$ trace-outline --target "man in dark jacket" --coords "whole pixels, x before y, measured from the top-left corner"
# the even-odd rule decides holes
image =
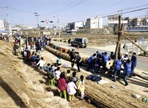
[[[77,52],[76,59],[76,61],[78,72],[80,72],[81,60],[82,62],[81,55],[80,57],[79,52]]]
[[[137,64],[137,60],[136,53],[134,51],[131,58],[131,72],[130,77],[132,77],[134,72],[134,70]]]
[[[75,55],[75,51],[74,53],[75,50],[73,48],[72,51],[69,53],[71,64],[72,69],[74,67]]]

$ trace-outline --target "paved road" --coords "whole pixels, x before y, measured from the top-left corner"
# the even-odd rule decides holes
[[[60,46],[64,48],[72,49],[76,49],[74,50],[79,51],[80,54],[86,57],[88,57],[97,51],[102,52],[106,51],[109,55],[111,51],[115,51],[115,45],[110,46],[106,47],[101,47],[93,46],[95,47],[89,46],[86,48],[81,48],[77,49],[76,47],[72,47],[72,46],[67,44],[67,43],[58,42],[56,41],[52,41],[52,43],[58,46]],[[139,70],[140,70],[145,73],[145,71],[148,76],[148,57],[137,56],[139,57],[137,57],[138,59],[138,64],[136,68]],[[124,51],[124,49],[120,49],[123,51]]]

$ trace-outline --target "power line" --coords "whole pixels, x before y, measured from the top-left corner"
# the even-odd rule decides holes
[[[82,4],[88,0],[81,0],[72,5],[68,7],[67,7],[59,12],[60,13],[64,12],[62,11],[67,11],[68,9],[73,8]]]
[[[146,7],[144,8],[138,9],[125,12],[121,13],[124,14],[131,13],[144,10],[148,9],[148,7]]]
[[[123,14],[131,13],[144,10],[148,9],[148,7],[143,8],[137,9],[131,11],[127,11],[122,13]],[[110,14],[100,17],[103,18],[107,18],[108,16],[115,15],[120,15],[118,14]],[[84,22],[86,20],[80,20],[78,21],[72,21],[75,22]]]
[[[116,5],[121,3],[125,1],[126,0],[122,0],[118,2],[116,2],[111,4],[101,8],[90,12],[88,13],[97,12],[98,12],[104,9],[109,8]]]
[[[135,12],[144,10],[148,9],[148,7],[144,7],[146,8],[142,8],[129,11],[124,12],[121,14],[126,14]],[[120,15],[118,13],[116,14],[112,14],[104,16],[101,17],[104,18],[105,18],[112,15]]]
[[[53,13],[55,16],[55,12],[57,14],[64,12],[62,11],[67,11],[69,9],[77,6],[82,4],[83,3],[87,1],[88,0],[75,0],[71,2],[63,7],[62,7],[58,9],[54,12]],[[52,14],[43,14],[45,15],[40,15],[43,16],[47,16]]]
[[[23,10],[11,7],[8,8],[16,11],[27,13],[32,14],[34,13],[34,12]]]
[[[147,6],[148,6],[148,4],[144,4],[146,5],[135,6],[137,7],[131,7],[119,10],[116,12],[121,11],[129,10],[142,7]]]
[[[75,0],[69,3],[63,7],[60,8],[56,10],[52,13],[51,14],[56,13],[56,12],[65,8],[66,7],[71,5],[77,1],[78,0]],[[40,16],[46,16],[51,15],[49,14],[51,13],[48,13]]]

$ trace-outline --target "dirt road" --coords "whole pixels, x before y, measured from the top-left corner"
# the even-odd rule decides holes
[[[77,49],[76,47],[73,47],[69,44],[61,42],[56,41],[52,41],[52,43],[58,46],[62,46],[62,47],[70,49],[74,49],[79,52],[80,52],[81,55],[83,55],[83,57],[89,57],[90,56],[97,51],[104,52],[106,51],[109,55],[112,50],[114,53],[115,49],[115,45],[106,46],[102,47],[96,46],[89,46],[86,48],[81,48]],[[137,56],[138,60],[138,66],[137,64],[136,69],[141,70],[139,71],[144,72],[148,74],[148,65],[147,67],[148,61],[148,57]],[[125,52],[125,51],[122,47],[121,50],[124,54]]]

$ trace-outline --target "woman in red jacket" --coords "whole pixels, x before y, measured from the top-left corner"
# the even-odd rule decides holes
[[[67,86],[65,78],[65,73],[63,71],[60,75],[60,78],[58,80],[58,87],[60,90],[60,97],[62,98],[64,95],[64,99],[67,99],[66,88]]]

